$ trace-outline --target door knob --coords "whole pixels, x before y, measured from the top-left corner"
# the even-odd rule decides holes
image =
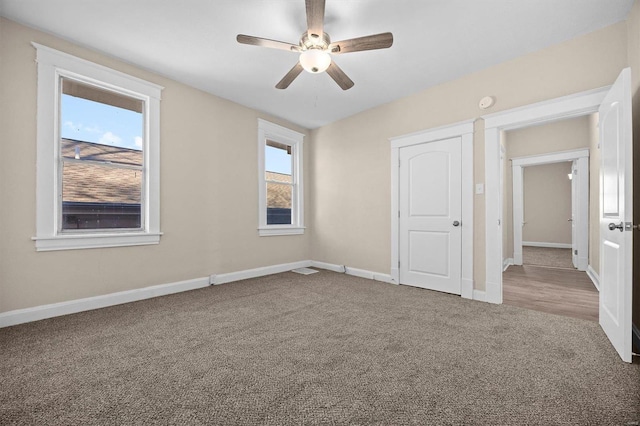
[[[456,221],[453,222],[453,226],[456,227],[460,225],[460,222],[456,220]]]
[[[615,223],[609,223],[608,228],[612,231],[619,228],[620,232],[623,232],[624,228],[623,222],[622,221],[619,225],[615,225]]]

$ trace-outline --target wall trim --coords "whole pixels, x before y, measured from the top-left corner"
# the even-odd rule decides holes
[[[7,327],[24,323],[97,309],[112,306],[143,300],[166,295],[202,288],[209,286],[209,281],[208,277],[204,277],[179,282],[157,285],[103,295],[22,309],[0,313],[0,327]]]
[[[597,272],[593,269],[591,265],[588,265],[586,272],[588,276],[591,280],[598,291],[600,291],[600,287],[599,276]]]
[[[344,265],[340,265],[323,262],[315,261],[311,261],[311,267],[316,267],[322,269],[333,271],[333,272],[344,273],[346,272],[346,268]]]
[[[393,284],[398,284],[393,281],[390,274],[377,273],[372,271],[335,264],[316,261],[311,261],[311,266],[336,272],[368,279]]]
[[[393,284],[398,284],[392,280],[391,275],[335,264],[317,261],[304,260],[295,262],[214,275],[182,281],[158,285],[97,296],[44,305],[0,313],[0,328],[71,314],[148,299],[207,287],[211,285],[217,285],[284,272],[303,267],[313,267],[363,278]],[[473,289],[473,280],[463,280],[463,297],[475,300],[486,301],[485,292]]]
[[[485,276],[487,300],[492,303],[502,303],[502,207],[500,179],[501,173],[500,146],[500,135],[502,131],[516,129],[558,120],[586,115],[597,111],[610,87],[603,88],[582,92],[575,94],[483,116],[485,124],[485,251],[486,255],[485,264],[486,276]]]
[[[503,272],[507,270],[509,266],[514,265],[514,259],[512,258],[507,258],[503,259]]]
[[[486,292],[481,290],[475,290],[474,288],[473,293],[473,300],[479,301],[482,302],[487,302],[487,299]]]
[[[572,244],[568,243],[556,243],[542,242],[522,241],[522,246],[540,247],[549,248],[566,248],[570,249],[572,248]]]
[[[462,280],[461,297],[464,298],[469,299],[473,299],[474,283],[475,282],[471,279],[466,278]]]
[[[254,278],[280,273],[289,271],[294,269],[312,266],[312,261],[307,260],[289,263],[274,265],[239,271],[227,273],[211,275],[209,278],[209,283],[215,285],[225,284],[231,282]]]

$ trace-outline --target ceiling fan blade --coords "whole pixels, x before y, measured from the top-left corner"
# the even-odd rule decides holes
[[[326,71],[331,77],[343,90],[347,90],[354,86],[354,83],[344,72],[333,60]]]
[[[278,89],[286,89],[293,81],[303,70],[302,66],[298,61],[295,66],[285,75],[275,87]]]
[[[356,38],[331,43],[328,48],[332,54],[338,54],[361,51],[388,48],[392,46],[393,42],[393,35],[389,32]]]
[[[323,33],[323,28],[325,9],[325,0],[306,0],[306,10],[308,30],[308,35],[311,39],[319,37],[321,40]]]
[[[236,39],[239,43],[243,44],[259,46],[263,47],[279,49],[291,51],[299,51],[300,49],[299,45],[295,45],[290,43],[263,38],[239,34]]]

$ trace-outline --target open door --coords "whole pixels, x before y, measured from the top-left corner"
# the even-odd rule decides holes
[[[632,362],[632,211],[632,131],[631,98],[631,75],[630,68],[626,68],[622,72],[606,96],[599,109],[600,119],[600,137],[601,159],[600,182],[600,286],[599,323],[624,362]]]
[[[578,201],[577,197],[578,191],[577,169],[576,160],[572,161],[571,174],[571,217],[568,219],[571,225],[571,227],[572,263],[574,268],[578,268],[578,259],[577,252],[578,254],[577,231],[576,226],[578,215],[577,216]]]

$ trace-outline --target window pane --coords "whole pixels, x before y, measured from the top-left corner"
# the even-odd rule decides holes
[[[292,194],[292,185],[286,184],[267,182],[267,224],[291,224]]]
[[[267,141],[265,151],[265,171],[291,176],[292,172],[292,162],[291,147],[287,145],[278,143],[268,140]]]
[[[143,154],[144,104],[141,100],[62,77],[61,82],[62,93],[61,97],[60,148],[62,175],[62,215],[61,230],[84,229],[141,229],[141,200],[144,158]],[[119,167],[119,165],[136,167],[131,169]]]
[[[60,134],[61,138],[93,143],[110,146],[141,150],[143,143],[144,122],[142,113],[143,102],[138,99],[100,89],[71,80],[63,78],[62,84]]]
[[[62,177],[62,230],[79,229],[136,228],[141,228],[141,202],[142,174],[141,170],[133,170],[87,163],[75,162],[64,162]]]

